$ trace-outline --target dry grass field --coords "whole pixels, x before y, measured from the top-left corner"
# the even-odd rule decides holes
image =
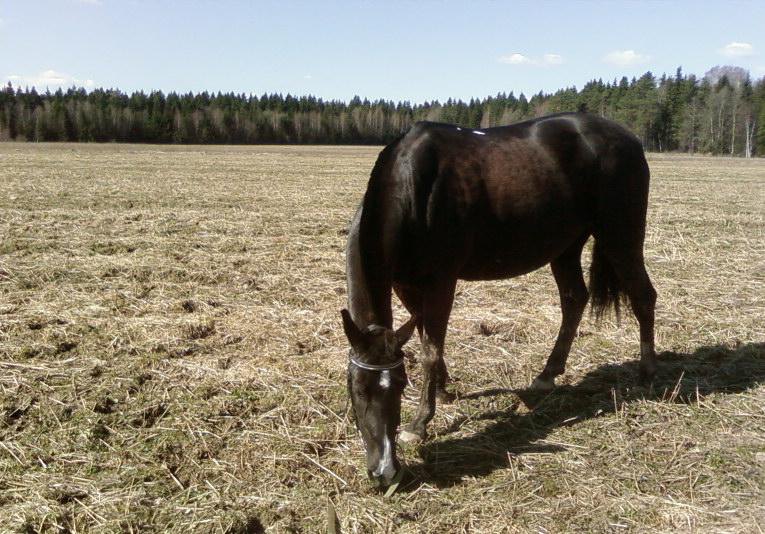
[[[648,268],[659,294],[657,321],[658,377],[650,389],[636,383],[637,327],[631,316],[599,325],[585,318],[560,387],[548,395],[533,395],[523,389],[542,367],[556,336],[560,314],[555,286],[548,268],[510,281],[460,284],[447,340],[447,358],[460,400],[438,408],[430,442],[400,449],[411,475],[390,499],[373,491],[366,478],[363,449],[347,410],[345,380],[347,349],[338,314],[345,301],[344,260],[345,227],[362,195],[378,149],[370,147],[168,147],[164,146],[0,144],[0,532],[326,532],[329,501],[333,502],[342,532],[763,532],[765,510],[765,160],[651,155],[652,183],[646,251]],[[409,343],[407,365],[413,387],[407,389],[403,419],[410,419],[419,387],[418,342]]]

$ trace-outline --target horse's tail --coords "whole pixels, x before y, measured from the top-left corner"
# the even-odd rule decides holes
[[[595,316],[597,320],[601,319],[610,308],[614,309],[617,320],[619,320],[621,303],[626,297],[615,269],[603,250],[602,244],[596,239],[593,248],[590,272],[589,290],[591,294],[591,311]]]
[[[636,279],[644,269],[643,252],[650,173],[640,141],[625,129],[618,127],[600,157],[600,175],[598,181],[595,220],[593,235],[595,239],[590,273],[591,312],[597,319],[601,319],[609,309],[613,307],[618,322],[621,304],[628,304],[636,283]]]

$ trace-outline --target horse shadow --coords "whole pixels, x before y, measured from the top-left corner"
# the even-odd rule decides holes
[[[458,485],[464,477],[481,477],[508,466],[508,456],[532,453],[554,453],[566,450],[563,446],[538,443],[557,428],[612,414],[627,404],[642,400],[650,400],[677,403],[692,403],[714,393],[740,393],[765,382],[765,343],[757,342],[730,347],[723,345],[698,347],[693,353],[664,352],[658,355],[659,368],[651,386],[641,386],[638,382],[638,361],[602,365],[590,372],[577,384],[560,386],[548,394],[530,390],[490,389],[462,397],[460,402],[512,393],[516,398],[510,408],[485,412],[477,416],[460,416],[442,433],[439,439],[421,445],[418,450],[423,462],[409,467],[415,479],[442,487]],[[443,437],[456,433],[467,420],[494,420],[489,426],[469,436]],[[420,484],[413,484],[408,489],[413,490]],[[520,413],[524,407],[529,411]]]

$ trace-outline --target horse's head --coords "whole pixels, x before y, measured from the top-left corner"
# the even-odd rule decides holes
[[[342,311],[344,330],[351,345],[348,373],[348,388],[354,412],[357,427],[361,434],[366,450],[368,475],[379,484],[389,485],[401,467],[396,456],[395,443],[397,429],[400,423],[401,397],[407,381],[404,364],[402,348],[413,333],[417,320],[413,317],[396,331],[380,326],[373,325],[362,330],[353,321],[347,309]]]

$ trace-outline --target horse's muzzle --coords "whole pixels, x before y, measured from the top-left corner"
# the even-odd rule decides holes
[[[395,457],[385,463],[381,463],[373,470],[367,470],[369,477],[377,487],[385,487],[390,486],[401,467],[399,462]]]
[[[376,475],[369,471],[368,472],[369,477],[372,482],[376,486],[380,488],[384,488],[390,486],[398,473],[398,469],[391,469],[390,471],[386,471],[380,475]]]

